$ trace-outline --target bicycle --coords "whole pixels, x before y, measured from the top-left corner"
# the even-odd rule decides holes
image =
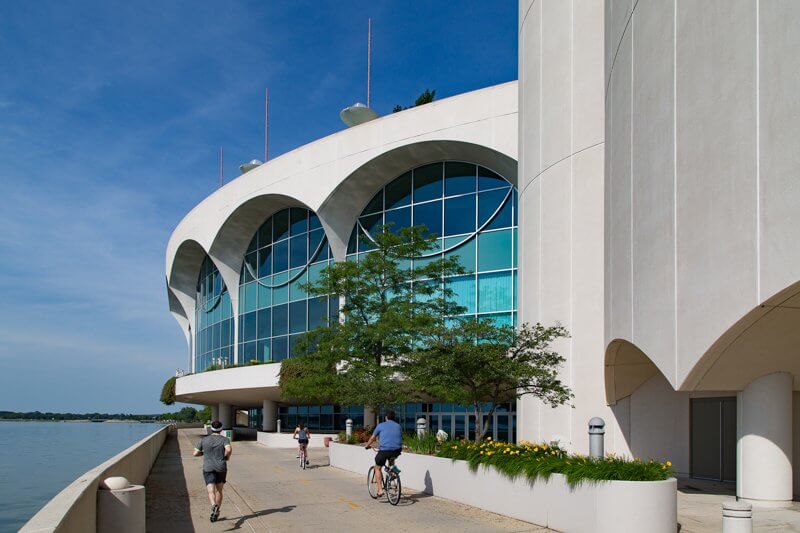
[[[305,470],[308,464],[307,457],[307,448],[308,444],[306,443],[299,446],[300,450],[299,452],[300,464],[300,469]]]
[[[396,506],[400,500],[402,490],[400,476],[400,470],[395,464],[395,459],[388,459],[387,464],[383,468],[383,491],[386,496],[389,503]],[[369,468],[367,475],[368,491],[372,499],[378,499],[377,488],[378,483],[375,472],[377,465],[374,465]],[[372,448],[377,454],[377,449]]]

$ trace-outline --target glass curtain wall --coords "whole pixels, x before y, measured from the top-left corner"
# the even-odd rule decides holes
[[[300,335],[325,323],[326,319],[338,316],[338,299],[310,297],[302,285],[317,281],[322,270],[333,258],[319,218],[306,208],[293,208],[282,209],[265,221],[252,238],[243,262],[239,292],[239,361],[244,365],[250,361],[277,362],[291,356],[294,344]]]
[[[195,372],[202,372],[211,365],[226,366],[233,364],[234,351],[233,318],[230,296],[219,271],[207,255],[201,266],[196,292],[195,330]]]
[[[443,256],[456,256],[469,273],[443,280],[453,291],[456,301],[466,309],[464,316],[476,316],[482,319],[491,319],[503,324],[516,324],[517,250],[517,193],[511,183],[493,171],[472,163],[446,161],[421,166],[401,175],[378,192],[362,212],[351,234],[348,247],[348,259],[356,260],[373,248],[372,234],[380,230],[381,224],[391,224],[393,230],[414,225],[425,225],[430,233],[437,236],[437,250],[415,262],[424,262]]]

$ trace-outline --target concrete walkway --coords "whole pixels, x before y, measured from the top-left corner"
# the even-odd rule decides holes
[[[208,519],[210,509],[201,475],[202,459],[191,457],[193,445],[200,436],[200,430],[180,430],[170,435],[147,481],[147,532],[232,531],[334,531],[338,532],[411,531],[507,532],[550,531],[540,527],[406,489],[403,500],[395,507],[382,500],[372,500],[366,492],[365,477],[328,467],[327,450],[310,450],[311,467],[304,471],[299,470],[294,451],[269,449],[254,442],[234,442],[234,453],[229,465],[229,471],[220,521],[212,525]]]
[[[716,533],[722,530],[722,511],[721,506],[724,501],[735,500],[735,484],[727,483],[718,483],[694,479],[680,478],[678,484],[678,520],[681,525],[681,533]],[[753,508],[753,528],[755,532],[800,532],[800,502],[793,502],[791,508],[784,509],[772,508]]]

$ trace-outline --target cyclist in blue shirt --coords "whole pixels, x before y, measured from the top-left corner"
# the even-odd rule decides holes
[[[382,469],[388,460],[397,458],[401,454],[402,446],[402,427],[395,420],[395,411],[391,410],[386,413],[384,422],[378,424],[366,444],[368,450],[377,438],[380,441],[379,450],[375,458],[376,469],[378,477],[378,497],[383,496],[383,488]]]

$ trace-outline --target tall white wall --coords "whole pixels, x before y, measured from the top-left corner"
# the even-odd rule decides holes
[[[587,422],[592,416],[601,416],[607,420],[608,449],[613,451],[613,418],[605,405],[603,394],[603,267],[604,82],[603,69],[604,9],[602,0],[565,1],[561,0],[522,0],[519,4],[519,146],[520,321],[550,325],[559,322],[569,329],[571,337],[555,346],[567,359],[561,377],[575,392],[574,407],[550,408],[529,397],[518,401],[519,438],[531,440],[560,439],[578,451],[588,452]]]
[[[648,355],[675,388],[680,388],[704,352],[734,323],[771,296],[800,279],[800,246],[796,246],[796,230],[800,225],[800,187],[796,186],[800,169],[800,55],[800,27],[790,22],[800,20],[800,3],[792,1],[728,0],[606,0],[606,160],[607,164],[605,216],[606,340],[627,339]]]

